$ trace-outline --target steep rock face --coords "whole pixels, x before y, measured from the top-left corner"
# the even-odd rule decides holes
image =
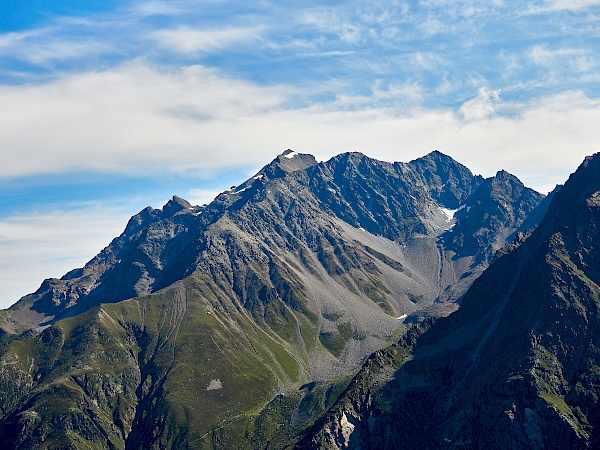
[[[447,251],[452,254],[452,259],[456,271],[463,274],[441,295],[441,299],[453,299],[464,293],[492,259],[495,253],[514,237],[514,233],[518,230],[526,232],[534,228],[544,216],[547,206],[546,199],[540,200],[539,194],[524,186],[517,178],[505,171],[500,171],[493,177],[482,181],[475,191],[454,213],[455,223],[453,227],[441,236],[442,240]]]
[[[132,218],[123,233],[83,268],[72,271],[60,279],[46,280],[37,292],[25,297],[10,309],[10,318],[28,327],[44,324],[83,312],[101,302],[114,302],[155,292],[198,271],[214,274],[232,272],[222,264],[247,267],[252,262],[260,264],[286,253],[295,252],[303,264],[314,272],[311,261],[314,255],[330,275],[347,275],[358,258],[352,248],[361,240],[347,225],[394,242],[396,247],[369,253],[358,266],[373,273],[372,264],[383,260],[372,256],[382,254],[391,261],[404,260],[426,279],[418,281],[413,298],[427,298],[417,305],[390,303],[385,290],[364,286],[376,294],[388,314],[410,313],[432,303],[445,288],[464,276],[464,282],[440,297],[453,303],[489,262],[493,253],[523,221],[527,214],[543,198],[511,177],[510,190],[494,195],[502,189],[481,189],[485,185],[500,185],[509,174],[484,181],[450,158],[436,151],[410,163],[384,163],[356,153],[346,153],[319,165],[312,156],[299,154],[288,150],[239,187],[223,193],[206,207],[195,207],[175,196],[161,211],[148,208]],[[481,205],[472,221],[464,209],[455,226],[460,233],[449,239],[451,254],[437,242],[437,238],[455,219],[444,215],[441,208],[451,209],[473,197],[472,204]],[[465,236],[471,237],[479,231],[481,239],[464,243]],[[480,214],[489,218],[478,228]],[[374,285],[371,275],[363,277],[368,285]],[[235,254],[224,246],[238,246]],[[500,215],[501,204],[509,211]],[[231,275],[227,282],[235,284]],[[417,278],[406,271],[408,278]]]
[[[75,270],[59,280],[46,280],[39,289],[3,313],[1,324],[6,333],[18,333],[25,327],[50,327],[11,336],[0,355],[0,383],[9,394],[1,408],[0,437],[28,449],[42,441],[75,446],[94,441],[107,448],[252,447],[296,433],[331,405],[346,382],[338,378],[353,372],[369,354],[387,345],[394,333],[401,334],[404,315],[447,313],[470,280],[480,273],[492,257],[491,249],[517,229],[541,196],[510,179],[511,189],[481,191],[485,181],[438,151],[409,163],[384,163],[357,153],[344,154],[320,164],[311,156],[286,151],[249,180],[223,193],[206,207],[196,207],[175,196],[162,210],[147,209],[132,218],[123,233],[83,268]],[[512,212],[488,230],[493,242],[477,241],[471,249],[480,259],[448,249],[445,238],[456,221],[453,213],[473,197],[484,200],[486,191],[494,209],[502,200]],[[295,420],[283,419],[287,435],[269,411],[289,409]],[[488,184],[505,184],[497,175]],[[464,287],[449,290],[461,278]],[[48,405],[54,397],[61,399],[52,409]]]
[[[495,177],[484,180],[475,192],[470,197],[461,210],[455,213],[456,223],[451,232],[443,236],[449,248],[460,256],[470,256],[480,261],[487,260],[498,250],[504,246],[509,235],[514,231],[514,224],[523,224],[528,215],[540,202],[539,196],[526,187],[515,177],[505,171],[499,171]]]
[[[600,364],[600,296],[598,260],[600,211],[600,153],[587,159],[554,198],[543,221],[528,239],[522,234],[470,288],[458,312],[438,321],[409,347],[403,341],[375,356],[376,360],[363,368],[356,377],[365,380],[352,387],[298,444],[300,448],[336,448],[490,448],[571,449],[600,447],[600,406],[598,399]],[[399,349],[410,349],[412,354],[397,361],[386,360],[384,356]],[[392,374],[377,382],[371,368],[377,364]],[[354,425],[350,434],[341,432],[349,421]]]
[[[461,165],[457,165],[454,160],[438,151],[434,151],[429,154],[421,158],[415,160],[409,163],[420,176],[422,184],[428,187],[431,197],[441,205],[443,205],[450,209],[457,209],[466,202],[471,193],[473,188],[477,188],[483,181],[482,176],[477,176],[473,177],[469,170],[465,167]]]
[[[178,197],[174,197],[160,211],[148,207],[130,219],[123,233],[82,268],[73,270],[60,279],[46,279],[35,293],[25,296],[8,310],[13,319],[28,327],[47,324],[66,316],[71,316],[85,311],[101,302],[114,302],[146,294],[167,286],[182,277],[183,273],[179,270],[172,270],[180,267],[179,258],[182,251],[193,240],[188,231],[193,229],[196,223],[196,216],[201,213],[203,207],[193,207],[186,201]]]

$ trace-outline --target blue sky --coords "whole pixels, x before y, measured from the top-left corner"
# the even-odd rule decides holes
[[[564,181],[586,155],[600,151],[600,0],[547,0],[511,2],[505,0],[321,1],[294,2],[203,0],[85,2],[81,1],[6,0],[0,4],[0,189],[0,308],[37,288],[45,277],[58,277],[87,261],[121,232],[130,216],[146,206],[160,207],[174,194],[196,203],[206,203],[218,192],[239,183],[288,147],[324,159],[344,151],[358,151],[387,161],[408,161],[437,148],[486,177],[501,169],[509,170],[531,187],[546,192]]]

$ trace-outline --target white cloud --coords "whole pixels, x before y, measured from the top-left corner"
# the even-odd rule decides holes
[[[170,2],[156,0],[152,1],[144,1],[135,3],[131,6],[130,11],[143,17],[159,15],[163,15],[167,16],[176,15],[183,13],[184,9],[177,6],[177,2],[168,1]]]
[[[243,152],[249,142],[237,133],[240,129],[239,121],[280,107],[287,97],[281,88],[262,88],[246,82],[219,77],[215,71],[198,66],[171,72],[161,72],[139,63],[113,70],[75,75],[49,84],[0,87],[0,154],[3,159],[0,176],[10,176],[77,169],[132,171],[164,167],[177,170],[220,167],[232,163],[227,151]],[[266,156],[270,150],[264,149],[260,156]]]
[[[369,95],[350,95],[344,94],[338,95],[335,100],[326,105],[329,110],[344,109],[352,109],[370,107],[380,107],[385,106],[396,111],[407,111],[411,109],[420,102],[422,95],[422,88],[414,84],[402,86],[398,86],[392,85],[384,88],[380,86],[380,83],[376,82]]]
[[[298,24],[301,26],[308,26],[312,27],[320,33],[331,34],[337,37],[342,43],[349,44],[358,44],[362,42],[369,33],[369,28],[362,23],[359,18],[352,15],[349,10],[339,7],[328,8],[322,7],[300,11],[298,15]]]
[[[62,36],[57,36],[59,29],[55,27],[47,27],[29,31],[0,34],[0,57],[8,57],[39,65],[43,65],[49,62],[60,61],[88,56],[112,53],[117,51],[109,44],[90,37],[86,38],[66,38]]]
[[[38,29],[36,30],[32,30],[0,34],[0,50],[4,50],[8,48],[11,48],[20,43],[29,39],[38,37],[44,33],[44,29]]]
[[[480,88],[476,97],[467,101],[460,107],[459,112],[467,121],[477,120],[485,118],[495,114],[497,107],[496,105],[500,102],[500,90],[492,90],[486,87]]]
[[[574,48],[569,48],[549,49],[544,45],[537,45],[530,50],[529,55],[531,61],[540,66],[551,67],[555,67],[560,70],[567,70],[581,72],[589,71],[594,65],[590,55],[589,57],[586,50]]]
[[[411,55],[410,61],[417,69],[422,70],[434,71],[444,67],[448,67],[448,62],[445,58],[438,54],[430,52],[417,52]]]
[[[600,119],[600,100],[587,98],[583,93],[575,91],[552,96],[532,102],[523,109],[518,117],[510,118],[496,116],[488,121],[471,123],[461,129],[462,142],[468,135],[469,139],[456,154],[456,158],[468,166],[488,173],[499,168],[504,168],[518,176],[525,184],[544,192],[551,190],[555,184],[564,182],[570,173],[576,169],[586,155],[599,151],[600,132],[594,129],[594,122]]]
[[[163,73],[140,63],[105,72],[82,74],[49,84],[0,88],[0,155],[3,161],[0,172],[3,177],[70,170],[102,170],[129,173],[159,173],[191,170],[203,172],[234,166],[259,166],[268,162],[286,147],[313,154],[322,160],[344,151],[356,150],[386,160],[407,160],[437,148],[447,152],[476,171],[491,174],[501,167],[511,171],[542,191],[563,180],[586,155],[597,151],[600,140],[600,102],[579,92],[570,92],[517,106],[514,117],[502,117],[498,91],[482,87],[476,97],[464,103],[457,114],[448,109],[424,109],[418,107],[419,86],[381,88],[375,85],[370,96],[339,97],[330,102],[299,109],[286,106],[296,94],[295,90],[278,87],[263,88],[247,82],[222,77],[215,71],[200,66]]]
[[[583,9],[594,6],[600,5],[600,0],[547,0],[545,6],[539,9],[546,11],[557,11],[566,10],[575,11]]]
[[[197,189],[191,189],[188,194],[188,198],[186,198],[191,204],[196,205],[201,205],[208,204],[218,196],[222,192],[217,190]],[[239,181],[245,181],[244,179]]]
[[[181,53],[187,53],[208,52],[222,49],[236,44],[247,43],[260,37],[261,27],[245,28],[231,28],[219,30],[201,30],[188,27],[181,27],[176,29],[171,29],[159,30],[151,33],[150,37],[159,42],[160,45]]]

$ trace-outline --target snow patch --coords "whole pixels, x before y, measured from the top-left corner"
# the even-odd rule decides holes
[[[288,159],[291,159],[298,155],[299,154],[294,151],[292,151],[284,155],[283,156]]]
[[[407,316],[407,314],[404,314],[396,318],[396,320],[402,320],[406,318]]]
[[[440,208],[443,214],[446,215],[446,221],[449,222],[453,219],[454,215],[457,211],[457,209],[451,210],[452,209],[442,208],[444,207]]]
[[[447,219],[446,221],[449,222],[454,218],[455,213],[465,208],[466,206],[467,205],[462,205],[458,208],[453,210],[448,208],[440,207],[441,211],[446,215]]]

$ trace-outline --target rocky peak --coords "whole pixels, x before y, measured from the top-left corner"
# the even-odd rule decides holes
[[[505,171],[499,171],[496,176],[483,180],[465,202],[465,208],[458,212],[456,224],[452,231],[444,236],[448,246],[453,249],[459,255],[477,255],[475,262],[481,262],[482,258],[490,261],[494,253],[505,244],[508,237],[521,227],[531,211],[540,204],[544,196],[533,190],[524,186],[518,178]],[[543,211],[539,210],[542,214],[538,214],[536,222],[530,221],[529,228],[537,224],[543,215]]]
[[[420,175],[423,183],[429,187],[431,195],[437,202],[446,207],[451,209],[455,209],[462,205],[473,191],[478,187],[484,179],[480,176],[474,176],[468,168],[457,162],[449,156],[436,150],[422,157],[412,161],[407,164]]]
[[[328,448],[342,448],[350,440],[355,448],[373,449],[400,448],[468,448],[579,449],[600,448],[600,403],[598,395],[600,364],[600,349],[596,344],[600,338],[600,231],[597,226],[600,221],[600,155],[588,158],[553,197],[546,216],[528,238],[521,234],[518,242],[496,259],[464,295],[461,308],[455,313],[436,322],[418,338],[412,349],[403,341],[369,360],[352,382],[357,384],[344,395],[302,444],[318,442]],[[500,185],[518,187],[509,173],[501,172],[490,181]],[[343,417],[351,417],[353,426],[350,438],[339,439]],[[386,372],[390,374],[386,384],[381,379]]]
[[[192,208],[192,206],[189,202],[184,199],[174,195],[171,200],[168,201],[162,209],[164,217],[170,217],[183,210]]]
[[[499,170],[495,176],[489,179],[493,187],[494,186],[501,186],[505,189],[512,189],[514,186],[519,188],[524,187],[523,183],[515,176],[511,174],[505,170]]]
[[[258,174],[263,174],[271,179],[284,177],[285,175],[296,171],[303,170],[318,164],[314,156],[309,154],[297,153],[290,149],[288,149],[279,155],[269,164],[262,169]]]
[[[596,203],[597,194],[600,189],[600,152],[587,157],[575,173],[571,174],[567,182],[555,195],[555,199],[549,207],[546,222],[554,227],[567,226],[569,222],[580,220],[580,216],[585,215],[593,208]]]

